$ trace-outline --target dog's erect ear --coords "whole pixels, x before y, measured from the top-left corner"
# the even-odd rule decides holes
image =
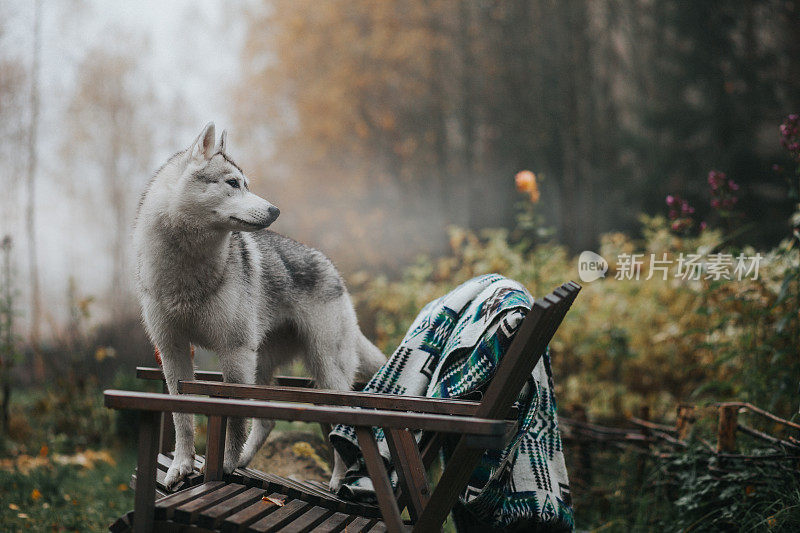
[[[225,154],[226,152],[226,139],[227,131],[223,130],[216,148],[214,153],[220,153]]]
[[[210,159],[214,153],[213,148],[215,136],[215,127],[213,122],[211,122],[206,125],[201,133],[194,142],[189,151],[191,158],[200,161]]]

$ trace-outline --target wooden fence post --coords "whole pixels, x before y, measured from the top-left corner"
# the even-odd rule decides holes
[[[582,481],[586,487],[590,487],[592,483],[592,464],[590,447],[577,430],[576,433],[576,442],[577,440],[576,452],[578,467],[578,479]],[[574,405],[573,408],[575,421],[586,423],[588,419],[586,411],[584,407],[580,405]]]
[[[735,404],[719,404],[719,413],[717,453],[733,453],[736,449],[736,441],[737,419],[739,406]]]
[[[677,408],[676,430],[678,439],[682,441],[686,441],[696,420],[695,414],[695,407],[690,404],[679,404]]]
[[[647,439],[644,443],[646,454],[641,454],[638,459],[637,464],[637,484],[641,487],[643,486],[645,478],[645,474],[647,463],[647,458],[650,452],[650,444],[649,440],[651,431],[647,426],[642,426],[642,435]],[[650,410],[648,405],[641,405],[639,413],[639,418],[644,421],[649,421]]]

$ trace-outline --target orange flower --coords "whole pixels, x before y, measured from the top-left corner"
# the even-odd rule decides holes
[[[42,496],[42,493],[37,489],[33,489],[31,493],[31,499],[33,499],[35,501],[39,500]]]
[[[535,174],[528,170],[524,170],[517,173],[515,177],[515,183],[518,191],[528,193],[532,203],[537,203],[541,199]]]
[[[42,445],[39,451],[39,456],[41,457],[45,457],[48,455],[49,451],[49,449],[47,445],[45,444],[46,445]]]

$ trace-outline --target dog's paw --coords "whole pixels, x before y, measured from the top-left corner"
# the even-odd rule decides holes
[[[337,476],[333,476],[335,477],[332,477],[329,483],[329,491],[335,494],[338,493],[340,486],[341,488],[342,482],[342,478]]]
[[[167,488],[171,489],[181,481],[189,474],[193,471],[193,459],[190,455],[186,457],[175,457],[175,459],[170,466],[167,472],[164,483]]]

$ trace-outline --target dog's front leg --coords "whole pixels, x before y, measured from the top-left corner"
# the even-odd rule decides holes
[[[224,354],[220,354],[220,364],[225,382],[253,384],[255,376],[256,356],[255,351],[243,348]],[[246,437],[246,419],[230,417],[228,419],[223,469],[225,473],[231,473],[239,464],[240,458]]]
[[[165,480],[165,485],[170,488],[180,481],[193,470],[195,448],[194,447],[194,418],[192,414],[186,413],[173,413],[176,445],[174,459],[168,470]],[[164,343],[158,346],[161,352],[163,369],[169,393],[178,395],[178,382],[182,380],[193,380],[194,372],[189,342],[178,343]]]
[[[242,453],[239,460],[238,466],[242,468],[247,467],[260,449],[271,432],[275,424],[274,420],[264,419],[253,419],[251,430],[248,436]],[[255,381],[260,385],[271,385],[275,364],[275,358],[269,355],[260,354],[257,361]]]

